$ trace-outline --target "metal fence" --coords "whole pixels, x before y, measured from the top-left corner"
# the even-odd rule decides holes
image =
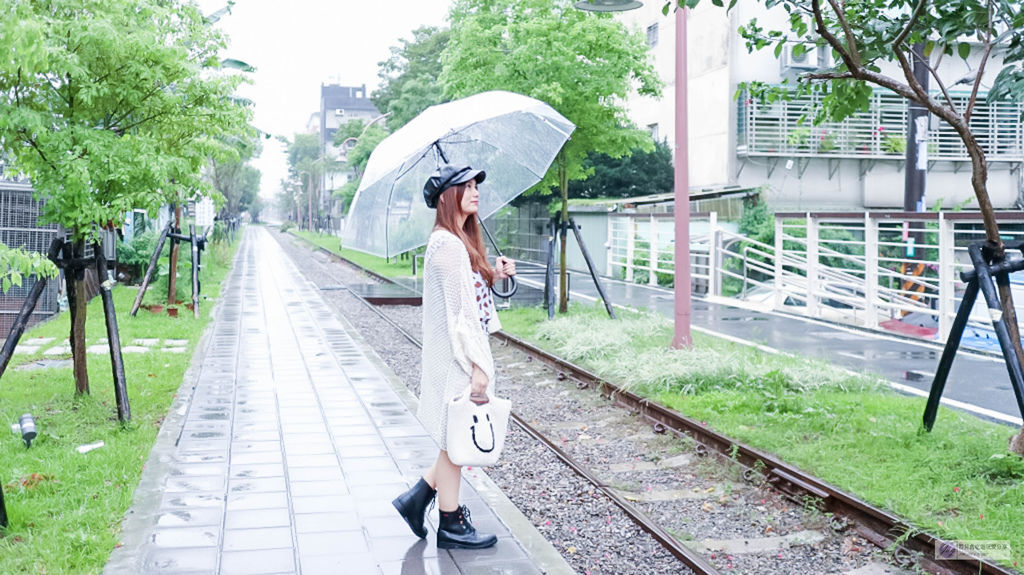
[[[915,313],[936,318],[939,339],[946,338],[966,285],[958,279],[960,272],[972,267],[966,250],[969,245],[985,238],[981,215],[976,212],[907,213],[901,212],[865,212],[860,214],[836,213],[776,213],[772,280],[776,308],[787,308],[785,298],[802,294],[804,301],[804,313],[816,317],[833,316],[871,329],[886,321],[903,318]],[[1005,240],[1024,239],[1024,212],[1000,212],[998,216],[1001,235]],[[976,306],[970,320],[981,327],[991,322],[981,306]]]
[[[769,245],[719,227],[715,212],[691,214],[691,270],[694,294],[737,298],[749,306],[767,310],[778,310],[870,328],[906,329],[913,334],[944,340],[949,331],[965,289],[958,273],[972,267],[966,247],[985,238],[981,215],[976,212],[935,212],[776,213],[774,242]],[[672,214],[609,214],[606,276],[653,286],[670,286],[674,277],[674,222]],[[1004,240],[1024,239],[1024,212],[999,212],[998,219]],[[991,321],[980,304],[974,308],[970,322],[978,329],[987,330]],[[1024,306],[1024,279],[1013,279],[1016,302]]]
[[[534,204],[526,204],[516,207],[508,207],[484,222],[499,245],[508,256],[516,260],[539,262],[545,261],[551,216],[548,212],[546,205]]]
[[[631,282],[667,287],[673,285],[675,273],[674,255],[675,245],[675,222],[673,214],[659,213],[617,213],[608,215],[608,255],[605,275]],[[718,253],[710,249],[712,235],[698,231],[693,228],[717,229],[717,212],[690,213],[691,228],[690,245],[691,278],[693,294],[707,294],[712,291],[711,283],[716,280],[715,270],[720,266],[716,259]],[[695,225],[703,222],[704,226]]]
[[[855,114],[841,122],[828,122],[815,126],[812,121],[817,110],[821,109],[821,96],[816,94],[765,104],[749,98],[739,98],[738,151],[739,155],[868,159],[898,159],[904,157],[907,141],[907,101],[893,93],[878,91],[871,96],[868,111]],[[983,94],[979,98],[971,117],[970,125],[989,162],[1024,162],[1024,125],[1021,121],[1024,103],[1014,102],[987,103]],[[928,133],[927,155],[929,160],[971,161],[957,132],[943,122],[935,122]],[[970,94],[953,93],[950,98],[963,110]]]
[[[40,201],[34,199],[31,187],[25,182],[6,179],[0,173],[0,241],[12,248],[21,248],[45,254],[52,239],[58,232],[56,224],[42,225],[38,224],[38,216],[42,206]],[[13,322],[35,280],[29,277],[24,279],[22,286],[14,286],[5,293],[0,293],[0,337],[6,338]],[[53,315],[59,311],[58,299],[59,281],[49,281],[29,319],[29,326]]]

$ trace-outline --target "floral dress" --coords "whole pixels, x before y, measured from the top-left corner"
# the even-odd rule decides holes
[[[495,313],[492,291],[479,271],[474,272],[474,273],[474,287],[476,295],[476,301],[482,329],[487,334],[491,333],[489,329],[489,325]]]

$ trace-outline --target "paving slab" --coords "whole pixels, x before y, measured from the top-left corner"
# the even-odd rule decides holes
[[[478,572],[573,573],[570,567],[484,474],[474,469],[462,486],[463,499],[472,506],[475,521],[500,536],[497,547],[478,551],[438,550],[434,542],[436,520],[430,523],[427,541],[415,538],[389,502],[419,478],[419,463],[436,446],[414,416],[415,400],[344,319],[336,316],[263,228],[247,228],[234,268],[224,284],[214,323],[204,336],[176,400],[164,422],[123,525],[122,544],[111,555],[103,574],[176,573],[248,574],[271,573],[474,573]],[[179,343],[164,339],[165,347]]]

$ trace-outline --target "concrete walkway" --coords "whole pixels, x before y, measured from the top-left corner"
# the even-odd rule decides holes
[[[415,537],[389,502],[412,484],[437,455],[436,446],[407,406],[408,393],[342,319],[337,318],[264,229],[250,226],[246,232],[235,267],[223,289],[215,324],[163,425],[124,524],[123,545],[113,552],[104,574],[174,573],[179,574],[267,574],[570,573],[563,559],[481,473],[463,484],[462,495],[480,529],[500,534],[498,546],[483,551],[437,550],[435,543],[436,510],[426,542]]]

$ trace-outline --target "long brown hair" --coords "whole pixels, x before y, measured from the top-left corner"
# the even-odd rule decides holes
[[[472,269],[481,274],[490,287],[494,282],[494,271],[488,262],[481,231],[475,215],[467,216],[462,227],[458,227],[458,220],[461,213],[461,205],[467,185],[463,183],[449,188],[440,194],[436,210],[435,226],[448,231],[461,239],[468,251]]]

